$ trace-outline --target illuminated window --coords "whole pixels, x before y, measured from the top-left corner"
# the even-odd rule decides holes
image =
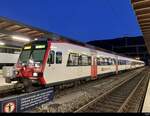
[[[83,66],[88,66],[89,64],[89,57],[86,55],[81,55],[80,58],[80,65]]]
[[[70,53],[69,56],[67,66],[78,66],[79,64],[79,55],[76,53]]]
[[[56,55],[56,64],[61,64],[62,62],[62,52],[57,52]]]
[[[97,58],[97,65],[101,65],[100,58]]]

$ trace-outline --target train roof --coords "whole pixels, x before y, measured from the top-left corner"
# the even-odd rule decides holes
[[[36,42],[37,41],[41,42],[39,41],[43,42],[41,41],[48,41],[49,40],[53,42],[63,42],[70,43],[76,45],[77,45],[88,48],[100,51],[105,52],[110,54],[114,54],[120,57],[121,58],[127,58],[125,59],[136,61],[142,62],[144,61],[137,60],[133,58],[125,56],[126,55],[119,54],[115,52],[104,49],[87,44],[83,43],[82,43],[78,41],[66,38],[66,37],[59,36],[57,37],[54,38],[56,39],[52,38],[54,39],[48,38],[49,39],[45,38],[40,38],[37,40],[32,41],[32,43]]]

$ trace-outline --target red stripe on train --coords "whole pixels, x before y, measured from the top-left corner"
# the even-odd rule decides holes
[[[44,72],[47,62],[50,50],[51,50],[51,41],[48,41],[48,46],[46,52],[44,56],[42,68],[41,72],[42,70],[42,73],[44,74]],[[42,76],[39,80],[42,85],[45,85],[46,83],[45,79],[44,78],[44,75],[43,76],[43,78]]]

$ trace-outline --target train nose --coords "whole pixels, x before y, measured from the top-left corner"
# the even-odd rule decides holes
[[[24,77],[32,77],[33,71],[33,70],[29,68],[23,67],[20,71],[21,75]]]

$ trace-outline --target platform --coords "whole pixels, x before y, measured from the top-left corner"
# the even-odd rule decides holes
[[[150,112],[150,80],[148,86],[147,90],[146,95],[143,106],[143,110],[142,111],[143,113]]]
[[[3,78],[2,73],[0,70],[0,90],[1,90],[6,87],[8,87],[14,84],[15,82],[10,84],[6,83],[5,82],[5,78]]]

